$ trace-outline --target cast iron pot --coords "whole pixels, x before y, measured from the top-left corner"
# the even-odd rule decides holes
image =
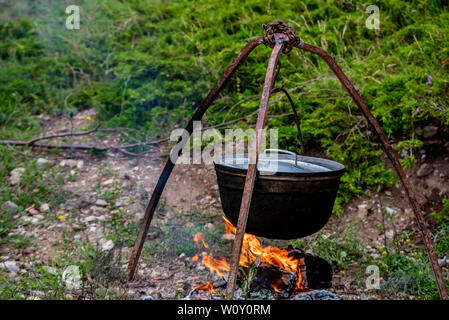
[[[258,236],[275,239],[295,239],[310,235],[321,229],[330,218],[338,189],[341,176],[344,172],[344,165],[334,161],[320,158],[297,155],[289,151],[273,149],[269,149],[259,156],[258,173],[256,179],[247,223],[246,232]],[[248,165],[248,154],[224,157],[214,162],[222,207],[225,215],[233,225],[237,225],[245,179]],[[266,154],[267,151],[277,152],[276,156]]]

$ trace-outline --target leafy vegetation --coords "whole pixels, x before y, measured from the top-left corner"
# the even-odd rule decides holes
[[[448,38],[446,30],[449,20],[447,3],[443,1],[380,1],[380,32],[365,28],[365,4],[361,1],[269,1],[251,0],[244,3],[231,1],[227,6],[212,0],[194,1],[79,1],[81,12],[81,30],[65,29],[65,4],[57,1],[17,1],[6,4],[1,16],[0,78],[3,84],[0,90],[1,119],[0,131],[3,138],[30,136],[40,125],[33,115],[44,112],[69,114],[75,110],[93,106],[98,109],[99,118],[112,126],[123,125],[142,129],[152,136],[166,136],[175,124],[183,124],[233,58],[250,38],[261,35],[260,25],[280,18],[295,27],[303,41],[324,47],[350,76],[386,132],[397,141],[415,141],[415,128],[423,121],[436,117],[444,125],[449,124],[448,98]],[[337,205],[368,187],[395,183],[394,176],[384,167],[379,144],[350,98],[322,61],[310,54],[295,51],[281,58],[282,66],[279,82],[292,89],[309,79],[323,77],[293,94],[301,116],[304,137],[308,148],[320,148],[332,158],[345,164],[347,169]],[[259,106],[257,97],[240,104],[228,115],[229,108],[246,97],[260,93],[269,51],[260,47],[247,60],[230,81],[220,99],[207,114],[206,124],[215,124],[251,113]],[[279,128],[280,146],[299,152],[293,120],[290,116],[270,119],[267,126]],[[270,114],[289,113],[285,99],[270,106]],[[240,127],[251,126],[255,117],[235,124]],[[409,155],[403,162],[407,167],[413,166],[413,155]]]

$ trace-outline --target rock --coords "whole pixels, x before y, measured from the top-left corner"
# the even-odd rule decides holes
[[[109,179],[103,182],[102,183],[103,186],[106,186],[111,185],[114,181],[114,179]]]
[[[78,170],[82,170],[82,169],[84,166],[84,161],[80,160],[78,161],[76,166]]]
[[[358,216],[361,218],[366,217],[366,216],[368,213],[368,204],[369,203],[365,202],[360,204],[357,206],[358,214]]]
[[[432,165],[425,163],[421,165],[416,174],[417,174],[418,177],[424,177],[432,173],[433,172],[433,168]]]
[[[211,232],[213,232],[215,229],[216,231],[216,229],[215,225],[211,223],[207,223],[204,227],[205,230]]]
[[[10,215],[16,214],[18,211],[19,207],[14,202],[10,201],[5,201],[2,206],[2,210],[3,210],[10,213]]]
[[[43,158],[38,158],[36,162],[36,163],[38,167],[39,168],[53,165],[53,162],[50,160]]]
[[[387,231],[385,234],[386,238],[391,240],[391,238],[392,240],[394,236],[394,232],[392,231]]]
[[[62,167],[66,167],[73,168],[77,167],[78,161],[70,159],[66,159],[68,160],[62,160],[59,165]]]
[[[22,217],[22,219],[24,222],[28,222],[32,224],[35,224],[40,220],[34,217]]]
[[[109,204],[104,200],[102,199],[98,199],[95,203],[96,206],[105,207]]]
[[[76,207],[80,209],[83,209],[89,206],[89,201],[88,197],[84,195],[85,196],[80,196],[80,197],[76,202]]]
[[[97,218],[94,216],[89,216],[85,218],[82,220],[86,223],[88,223],[96,220]]]
[[[22,179],[22,175],[25,170],[25,168],[19,167],[21,168],[17,168],[11,171],[10,176],[10,182],[13,186],[19,183]]]
[[[6,261],[2,263],[0,263],[0,269],[4,269],[8,271],[8,272],[12,272],[17,273],[20,269],[17,265],[15,261]]]
[[[227,241],[233,241],[235,239],[235,235],[231,233],[229,234],[223,234],[221,238],[222,240]]]
[[[154,298],[152,296],[148,295],[146,296],[142,296],[141,295],[140,300],[154,300]]]
[[[112,240],[110,240],[103,243],[102,248],[103,251],[108,251],[114,248],[114,244]]]
[[[45,295],[45,293],[41,291],[37,290],[33,290],[31,293],[35,296],[44,297]]]
[[[328,291],[324,290],[314,290],[308,292],[300,293],[292,297],[290,300],[340,300],[340,298],[336,295]]]
[[[449,258],[443,257],[445,258],[438,259],[438,264],[440,267],[444,267],[449,265]]]
[[[117,200],[114,205],[116,207],[122,207],[124,203],[123,202],[122,200]]]
[[[366,217],[372,213],[374,209],[374,203],[369,201],[365,201],[363,202],[357,206],[358,216],[361,220],[362,219]]]
[[[43,269],[48,273],[54,275],[58,275],[57,270],[55,268],[47,266],[43,266]]]
[[[425,126],[423,129],[423,138],[428,139],[430,139],[434,137],[438,134],[438,127],[434,126]]]
[[[182,253],[179,255],[179,259],[185,259],[186,258],[186,254],[184,253]]]
[[[48,212],[50,208],[48,203],[44,203],[40,205],[39,210],[41,213]]]

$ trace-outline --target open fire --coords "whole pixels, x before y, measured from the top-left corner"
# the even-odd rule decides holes
[[[303,255],[295,250],[290,250],[282,249],[270,246],[263,247],[259,240],[253,235],[245,233],[240,258],[240,265],[246,268],[250,268],[253,263],[268,265],[296,274],[297,280],[294,290],[294,294],[307,290],[306,286],[305,265]],[[201,263],[208,268],[211,273],[216,273],[222,276],[226,275],[230,268],[228,263],[224,257],[214,258],[212,252],[201,256]],[[193,239],[200,249],[200,242],[207,250],[209,246],[205,241],[202,232],[197,232]],[[226,234],[228,237],[236,232],[236,229],[229,220],[224,217]],[[276,292],[281,293],[280,287],[282,283],[282,279],[276,279],[270,283],[271,288]],[[214,294],[216,293],[211,283],[198,286],[194,290],[207,290]],[[193,262],[198,261],[200,257],[196,254],[192,259]]]

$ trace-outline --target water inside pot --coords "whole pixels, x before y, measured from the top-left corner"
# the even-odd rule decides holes
[[[296,164],[294,157],[290,157],[271,155],[261,155],[258,162],[258,170],[261,171],[273,172],[292,173],[305,173],[324,172],[333,171],[327,167],[301,160],[300,156],[296,162]],[[217,161],[217,163],[226,166],[237,169],[247,170],[248,166],[248,158],[246,154],[245,156],[239,155],[235,155],[231,156],[225,157]]]

